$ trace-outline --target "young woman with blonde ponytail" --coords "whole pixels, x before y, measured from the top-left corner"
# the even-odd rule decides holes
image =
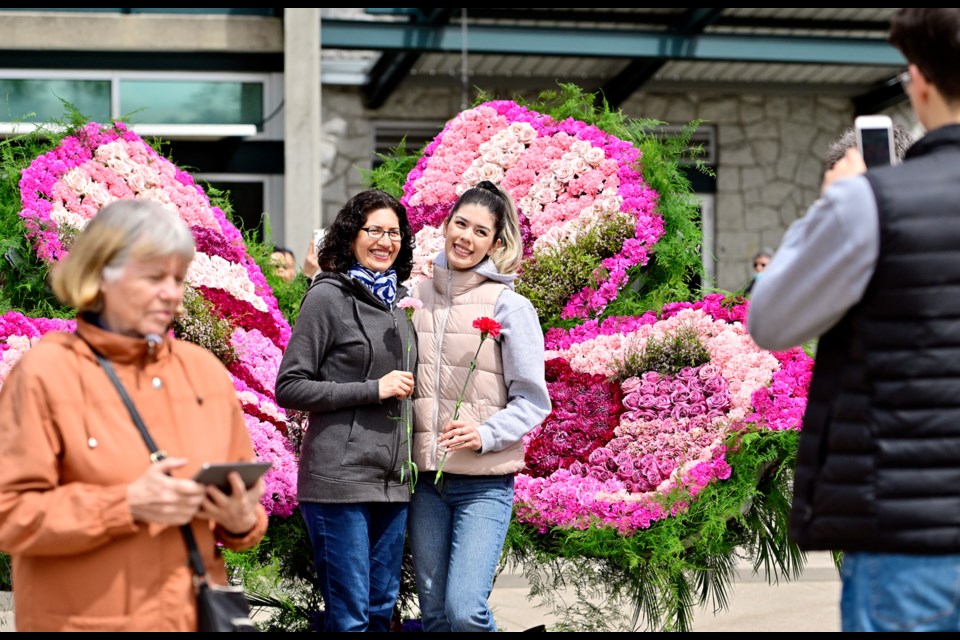
[[[544,340],[537,314],[531,303],[512,289],[523,254],[517,214],[509,195],[486,180],[462,194],[444,223],[445,250],[434,259],[434,279],[421,282],[413,293],[424,305],[412,315],[418,338],[417,384],[414,393],[414,457],[421,473],[411,500],[409,530],[424,631],[497,631],[497,627],[487,603],[512,512],[514,474],[524,467],[523,436],[542,422],[551,409],[544,373]],[[473,323],[482,317],[490,339],[481,341],[481,331]]]

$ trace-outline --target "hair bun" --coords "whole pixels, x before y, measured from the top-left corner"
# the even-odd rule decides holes
[[[495,184],[488,180],[483,180],[476,185],[476,189],[477,188],[494,193],[498,195],[500,194],[500,190]]]

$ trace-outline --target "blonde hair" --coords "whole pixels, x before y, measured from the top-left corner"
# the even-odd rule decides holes
[[[103,310],[103,298],[100,290],[101,280],[114,281],[122,275],[123,269],[131,258],[146,260],[176,255],[189,264],[195,253],[195,242],[190,230],[182,220],[154,200],[122,199],[104,206],[75,239],[66,258],[54,267],[51,278],[51,287],[60,301],[81,311],[99,312]]]
[[[471,204],[484,207],[492,213],[496,221],[496,239],[502,244],[491,254],[490,259],[501,274],[512,274],[518,270],[523,258],[523,249],[518,216],[515,205],[509,193],[488,181],[482,181],[477,186],[467,190],[460,197],[445,221],[445,226],[461,206]]]

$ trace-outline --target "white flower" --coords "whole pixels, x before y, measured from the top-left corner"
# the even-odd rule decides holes
[[[497,184],[502,181],[504,174],[504,168],[496,164],[488,163],[482,166],[479,172],[481,180],[487,180]]]
[[[256,294],[255,287],[248,274],[244,265],[230,262],[219,256],[211,256],[198,251],[188,270],[186,278],[188,284],[194,287],[205,286],[226,291],[235,298],[250,303],[256,310],[267,312],[266,304],[262,298]]]

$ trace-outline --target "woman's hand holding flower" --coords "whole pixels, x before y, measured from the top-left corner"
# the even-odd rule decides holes
[[[399,401],[413,394],[414,386],[414,378],[413,373],[408,371],[394,370],[379,379],[379,397],[381,401],[391,397],[396,397]]]
[[[438,437],[438,445],[440,449],[448,451],[469,450],[479,451],[482,446],[482,441],[479,433],[475,425],[470,424],[462,420],[452,420],[444,426],[444,432]]]

